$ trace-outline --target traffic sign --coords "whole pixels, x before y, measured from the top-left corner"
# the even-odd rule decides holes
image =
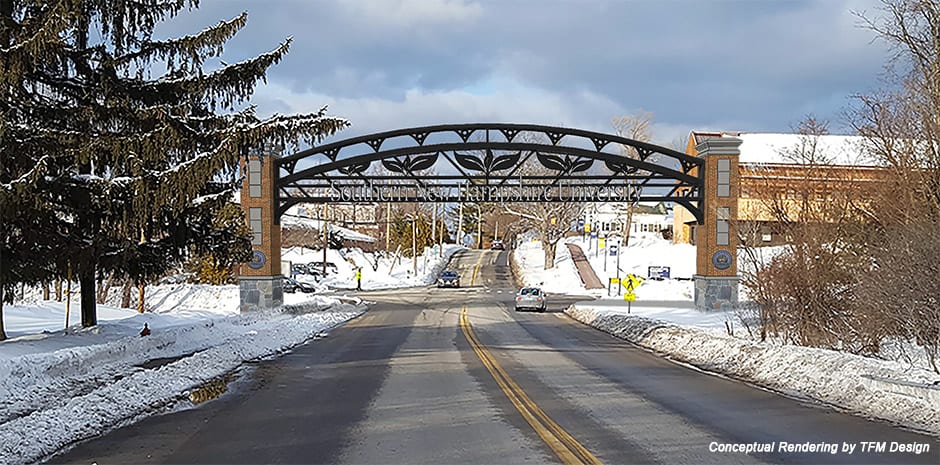
[[[604,237],[600,237],[598,241],[598,247],[601,248],[605,248],[606,246],[606,240]]]
[[[631,273],[627,275],[625,279],[622,281],[622,285],[627,289],[628,293],[633,293],[633,291],[641,285],[644,279]]]
[[[636,301],[636,294],[631,291],[624,294],[624,300],[628,302],[631,302]]]

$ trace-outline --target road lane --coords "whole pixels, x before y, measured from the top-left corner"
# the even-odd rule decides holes
[[[901,430],[890,425],[845,414],[814,404],[798,401],[748,385],[676,364],[623,341],[572,320],[560,312],[576,299],[549,295],[549,314],[512,312],[512,295],[493,286],[487,299],[490,305],[479,310],[478,334],[494,354],[506,363],[511,373],[530,372],[532,386],[545,385],[545,398],[560,397],[575,406],[575,414],[588,417],[619,434],[622,444],[642,448],[648,456],[639,463],[752,463],[755,459],[778,463],[940,463],[937,439]],[[858,443],[862,441],[886,441],[931,443],[930,454],[805,454],[783,453],[748,456],[710,453],[707,448],[710,443],[780,442]],[[568,429],[577,437],[595,435],[598,431],[587,429],[579,435],[577,424]],[[631,459],[618,454],[609,464]],[[599,452],[598,457],[611,457],[612,452]],[[502,258],[493,267],[506,266]],[[519,383],[530,389],[524,379]]]
[[[750,386],[683,367],[565,317],[560,310],[575,299],[550,295],[548,314],[512,312],[513,291],[505,252],[463,251],[449,265],[461,273],[463,289],[420,288],[360,294],[375,304],[364,316],[281,357],[257,363],[235,392],[200,407],[149,419],[88,442],[55,459],[52,463],[386,463],[562,463],[542,435],[526,420],[498,380],[512,379],[518,397],[527,396],[529,412],[540,410],[559,427],[551,433],[558,439],[563,431],[603,463],[682,464],[785,463],[939,463],[936,439],[800,402]],[[752,456],[708,451],[710,444],[789,441],[867,441],[871,440],[931,441],[932,454],[863,456],[781,453]],[[495,378],[459,324],[463,308],[479,346],[506,374]]]

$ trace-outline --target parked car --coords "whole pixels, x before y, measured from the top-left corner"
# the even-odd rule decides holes
[[[282,287],[284,292],[289,293],[294,293],[299,290],[304,293],[312,293],[316,291],[316,289],[312,284],[304,282],[298,281],[296,279],[285,277],[283,283]]]
[[[459,274],[455,271],[451,270],[444,270],[440,275],[437,281],[437,287],[453,287],[460,288],[460,278]]]
[[[545,295],[541,289],[536,287],[523,287],[517,294],[515,298],[515,311],[520,311],[526,309],[542,312],[546,311],[546,299]]]
[[[491,244],[490,248],[493,250],[503,250],[506,248],[505,247],[504,243],[500,240],[494,240]]]

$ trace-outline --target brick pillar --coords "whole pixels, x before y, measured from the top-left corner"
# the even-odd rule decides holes
[[[740,139],[731,137],[716,137],[707,139],[695,147],[704,161],[705,179],[703,207],[704,223],[696,228],[695,244],[697,249],[694,299],[696,307],[702,310],[730,310],[738,303],[737,246],[736,226],[739,194],[739,175],[738,166]]]
[[[241,165],[244,181],[241,191],[241,205],[252,233],[252,242],[253,256],[251,261],[241,265],[239,278],[240,296],[240,311],[245,312],[274,308],[283,304],[283,294],[280,251],[281,245],[280,226],[274,222],[276,203],[274,195],[275,165],[274,161],[279,153],[274,149],[266,148],[265,153],[248,155],[247,160],[242,160]]]

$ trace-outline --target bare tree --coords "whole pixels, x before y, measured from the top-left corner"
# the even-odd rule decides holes
[[[516,230],[532,229],[539,235],[545,258],[545,269],[554,268],[557,244],[570,229],[570,224],[580,216],[584,206],[582,202],[574,201],[550,202],[505,203],[500,205],[503,212],[516,216],[520,220],[512,226]],[[536,162],[534,157],[530,157],[524,167],[520,170],[520,174],[529,175],[552,175],[557,173],[546,168]],[[525,133],[518,136],[527,142],[543,142],[538,135]],[[558,189],[563,191],[567,188],[562,185]]]
[[[617,135],[629,139],[641,142],[650,142],[652,138],[650,127],[653,119],[652,113],[641,111],[635,114],[616,117],[612,119],[612,125]],[[622,245],[625,249],[629,245],[630,233],[636,202],[625,202],[615,205],[618,219],[621,223],[624,236]],[[639,160],[640,156],[635,147],[627,145],[621,145],[621,153],[628,158]]]
[[[876,353],[883,334],[869,325],[870,314],[861,311],[856,304],[858,287],[857,270],[868,266],[865,245],[865,230],[857,206],[862,203],[856,169],[834,165],[832,155],[823,150],[821,140],[828,132],[826,123],[809,116],[795,130],[800,136],[797,143],[781,151],[779,155],[789,163],[783,165],[765,166],[750,175],[756,184],[752,189],[761,192],[760,205],[775,227],[788,240],[784,250],[764,264],[755,249],[756,241],[745,239],[745,256],[754,259],[753,267],[744,270],[744,284],[760,307],[759,317],[762,323],[797,344],[842,349],[858,353]],[[739,225],[739,234],[754,233]],[[767,336],[765,328],[760,336]]]
[[[891,46],[894,54],[886,71],[887,88],[874,94],[857,96],[857,104],[851,113],[853,125],[865,139],[865,152],[886,169],[876,200],[865,210],[882,236],[869,247],[872,263],[871,272],[860,275],[864,297],[871,307],[881,309],[883,318],[896,336],[921,346],[933,370],[940,373],[940,282],[935,279],[940,261],[940,160],[940,4],[934,0],[883,0],[879,15],[871,17],[859,15],[866,27]]]

